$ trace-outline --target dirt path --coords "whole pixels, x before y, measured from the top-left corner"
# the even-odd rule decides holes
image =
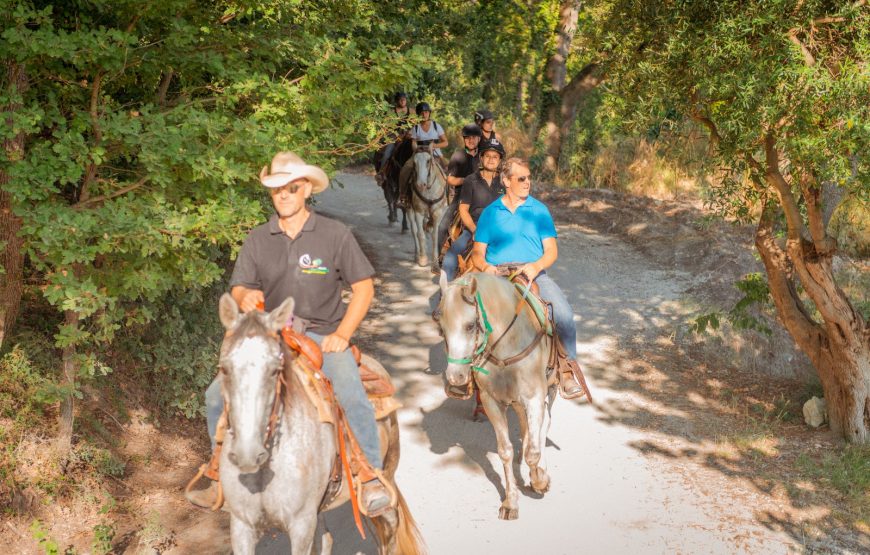
[[[523,487],[519,521],[505,522],[496,518],[503,486],[492,426],[470,420],[471,404],[445,398],[440,375],[446,365],[443,344],[429,315],[437,284],[428,269],[414,266],[412,238],[386,225],[384,201],[370,176],[343,173],[337,178],[345,187],[328,191],[317,197],[317,210],[350,224],[380,271],[376,302],[360,334],[360,343],[386,365],[398,386],[401,403],[402,459],[397,479],[433,554],[477,552],[513,554],[538,553],[793,553],[802,548],[784,528],[771,525],[766,515],[775,513],[775,500],[753,484],[752,477],[713,465],[695,464],[695,455],[709,447],[710,438],[693,430],[705,415],[690,412],[679,388],[668,404],[641,393],[626,376],[657,373],[646,361],[655,357],[659,368],[679,362],[671,340],[684,315],[681,294],[692,284],[688,275],[662,270],[623,241],[581,226],[558,221],[560,259],[550,275],[564,288],[575,309],[579,357],[599,406],[560,400],[555,403],[546,452],[553,488],[542,498]],[[186,552],[191,543],[218,545],[226,541],[226,515],[204,516],[208,526],[180,533],[174,552]],[[359,540],[346,511],[328,516],[336,537],[336,553],[373,552],[372,544]],[[265,538],[257,553],[286,553],[286,539]],[[518,454],[519,434],[514,418],[513,435]],[[527,484],[527,468],[520,470]]]

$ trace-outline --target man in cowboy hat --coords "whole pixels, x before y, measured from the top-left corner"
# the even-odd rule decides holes
[[[373,409],[365,393],[354,358],[349,349],[349,341],[366,315],[374,295],[373,280],[374,270],[350,231],[344,224],[315,213],[306,205],[309,198],[327,188],[329,180],[322,168],[307,164],[293,152],[279,152],[260,174],[260,182],[268,188],[276,212],[268,222],[253,229],[242,246],[230,282],[231,294],[244,313],[264,306],[267,311],[275,310],[289,295],[295,298],[294,326],[319,343],[323,352],[323,371],[331,381],[337,398],[347,416],[351,429],[370,465],[376,469],[382,469],[379,440]],[[376,516],[388,508],[390,500],[384,485],[376,478],[363,484],[363,502],[370,516]],[[208,430],[213,442],[223,403],[218,376],[206,391]],[[213,483],[208,489],[189,492],[188,499],[200,506],[211,506],[218,492]],[[352,293],[347,306],[341,300],[343,284],[349,284]]]

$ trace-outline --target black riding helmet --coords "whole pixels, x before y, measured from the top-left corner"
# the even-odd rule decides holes
[[[476,124],[480,125],[484,121],[490,119],[494,120],[495,116],[490,110],[486,109],[482,109],[474,113],[474,120]]]
[[[485,152],[490,151],[494,151],[498,152],[500,156],[502,161],[506,158],[506,152],[503,145],[499,141],[493,137],[493,139],[485,144],[481,147],[479,153],[481,158]]]
[[[431,108],[429,104],[425,102],[420,102],[416,105],[415,110],[417,116],[421,116],[422,112],[427,111],[431,112]]]
[[[462,137],[482,137],[482,132],[480,128],[477,124],[467,124],[462,129]]]

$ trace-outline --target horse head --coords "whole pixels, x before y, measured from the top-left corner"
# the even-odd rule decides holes
[[[434,159],[433,155],[429,152],[425,150],[418,150],[414,155],[414,161],[416,173],[416,184],[419,190],[423,191],[428,189],[431,187],[430,180],[430,167],[431,163]]]
[[[472,364],[485,337],[486,332],[478,307],[479,303],[478,280],[473,276],[468,276],[448,284],[443,272],[440,281],[442,296],[436,315],[446,344],[448,365],[445,372],[447,380],[452,386],[466,386],[471,378]]]
[[[220,369],[222,376],[222,392],[225,404],[229,409],[229,432],[233,435],[227,458],[244,473],[256,472],[269,458],[267,447],[271,415],[278,407],[281,375],[290,360],[285,360],[286,349],[279,334],[292,315],[295,303],[292,297],[288,297],[278,308],[269,313],[256,311],[240,314],[238,305],[229,294],[224,294],[220,300],[219,311],[221,321],[226,330],[220,354]]]

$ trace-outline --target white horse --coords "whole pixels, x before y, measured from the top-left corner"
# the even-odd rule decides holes
[[[438,272],[437,261],[438,256],[437,231],[438,225],[447,209],[447,182],[445,173],[436,159],[430,152],[422,150],[415,153],[413,157],[406,165],[407,171],[402,172],[402,178],[412,180],[409,184],[411,192],[411,201],[409,217],[411,230],[415,245],[415,260],[420,267],[427,266],[429,262],[427,243],[431,248],[432,256],[431,261],[433,271]]]

